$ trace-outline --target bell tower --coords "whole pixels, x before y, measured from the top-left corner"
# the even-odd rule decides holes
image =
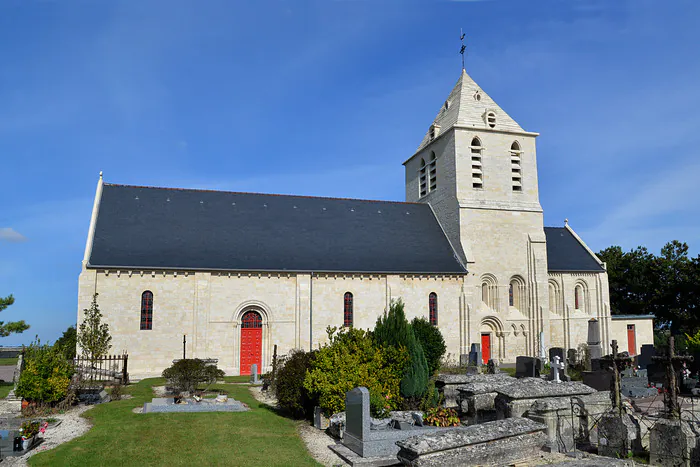
[[[518,314],[515,318],[530,321],[529,329],[547,307],[547,269],[543,214],[539,199],[535,140],[539,133],[527,132],[487,94],[463,69],[457,82],[435,117],[415,153],[405,163],[406,200],[430,205],[458,256],[467,267],[472,284],[470,309],[486,314],[502,317],[511,312]],[[509,294],[509,284],[518,279],[527,295],[515,311]],[[482,285],[488,290],[489,299],[483,297]],[[471,342],[480,342],[476,336],[470,336]],[[529,346],[536,347],[533,339]]]

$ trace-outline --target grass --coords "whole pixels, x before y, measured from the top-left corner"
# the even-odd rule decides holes
[[[18,357],[14,357],[10,358],[0,358],[0,366],[16,366],[18,359]]]
[[[7,397],[9,393],[13,388],[14,387],[14,383],[10,382],[0,382],[0,399],[3,399]]]
[[[305,466],[318,465],[309,454],[296,431],[296,422],[278,415],[275,410],[255,400],[245,385],[219,384],[212,386],[211,390],[224,389],[232,397],[249,405],[252,411],[240,413],[220,413],[136,414],[131,411],[153,397],[151,386],[163,385],[166,381],[161,378],[146,379],[125,389],[125,393],[133,394],[133,398],[99,405],[84,414],[95,424],[87,434],[49,451],[35,455],[29,459],[30,466],[75,466],[98,465],[143,466],[149,465],[188,466],[196,465]]]

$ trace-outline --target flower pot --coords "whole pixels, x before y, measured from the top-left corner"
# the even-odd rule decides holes
[[[26,438],[22,437],[22,447],[25,451],[29,449],[34,446],[36,440],[36,436],[34,436],[30,438]]]

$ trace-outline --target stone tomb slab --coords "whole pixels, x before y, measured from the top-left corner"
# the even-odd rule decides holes
[[[175,404],[173,398],[155,398],[149,403],[144,403],[143,413],[175,413],[198,412],[241,412],[250,410],[248,406],[240,402],[230,398],[224,402],[216,402],[215,399],[203,399],[199,402],[192,399],[186,399],[185,403]]]
[[[439,375],[435,382],[436,387],[441,394],[445,399],[444,407],[453,408],[457,408],[461,405],[459,401],[460,395],[459,390],[472,384],[478,384],[485,383],[489,388],[493,384],[501,385],[505,384],[504,381],[516,381],[506,373],[497,373],[495,374],[481,374],[459,375]]]
[[[497,389],[498,395],[495,401],[496,410],[500,419],[515,417],[521,417],[538,399],[563,397],[568,399],[573,396],[589,395],[597,391],[596,390],[579,382],[562,382],[558,383],[551,381],[546,381],[539,378],[522,378],[516,382]]]
[[[397,456],[403,465],[414,466],[479,465],[506,465],[512,462],[538,456],[546,441],[545,426],[531,420],[519,418],[489,422],[483,424],[456,428],[445,431],[412,437],[396,443],[400,448]]]
[[[474,375],[469,377],[469,382],[456,387],[457,395],[457,403],[461,416],[466,417],[469,424],[480,423],[487,421],[492,421],[496,419],[495,404],[495,399],[497,395],[496,390],[517,381],[514,377],[504,374],[496,374]]]

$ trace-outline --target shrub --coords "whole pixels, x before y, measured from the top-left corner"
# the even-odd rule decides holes
[[[431,409],[439,406],[442,402],[442,398],[438,390],[435,385],[435,378],[430,378],[426,391],[421,400],[420,405],[420,409],[425,412]]]
[[[428,425],[440,427],[450,427],[459,426],[461,423],[459,418],[455,410],[450,408],[438,407],[427,410],[424,422]]]
[[[405,317],[403,300],[392,301],[389,311],[378,318],[374,331],[374,338],[378,345],[398,349],[405,346],[409,355],[409,360],[403,372],[400,387],[401,393],[404,397],[415,398],[424,394],[428,383],[428,367],[423,348],[416,338],[412,327]]]
[[[43,345],[37,340],[24,350],[25,368],[22,372],[17,385],[16,395],[28,400],[43,403],[52,403],[60,401],[66,396],[73,371],[72,365],[67,361],[61,348],[55,346]]]
[[[56,346],[62,349],[67,359],[72,360],[76,357],[77,335],[76,326],[70,326],[63,334],[54,344]]]
[[[316,401],[315,401],[304,386],[304,381],[307,372],[311,367],[316,352],[306,352],[302,350],[292,350],[283,366],[277,370],[274,387],[275,392],[280,406],[288,411],[292,416],[300,418],[311,418]]]
[[[435,326],[431,325],[429,321],[423,317],[417,317],[412,320],[411,325],[414,331],[416,338],[423,348],[425,354],[429,375],[434,375],[440,367],[440,363],[446,351],[446,347],[444,339],[439,329]]]
[[[199,384],[204,383],[208,385],[215,383],[217,379],[223,378],[224,372],[216,367],[216,365],[208,363],[200,359],[181,359],[162,372],[162,376],[167,379],[169,384],[181,392],[193,392],[198,388]]]
[[[402,403],[400,392],[400,381],[409,356],[405,348],[381,347],[377,346],[369,332],[357,329],[343,330],[336,333],[337,328],[327,328],[329,343],[318,350],[303,383],[311,396],[318,399],[318,404],[326,414],[333,414],[345,410],[345,392],[359,386],[365,386],[370,392],[370,400],[371,412],[375,417],[385,411],[397,409]]]

